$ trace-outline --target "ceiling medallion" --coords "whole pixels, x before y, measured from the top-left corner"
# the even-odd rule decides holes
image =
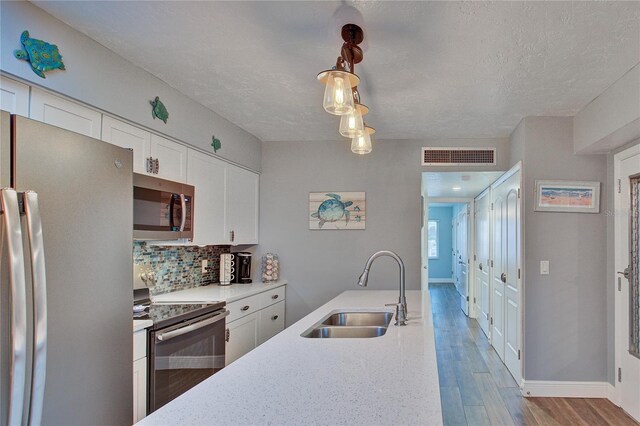
[[[323,107],[328,113],[341,117],[339,131],[342,136],[352,139],[351,149],[354,153],[363,154],[371,152],[371,143],[370,136],[376,130],[365,125],[363,118],[369,111],[368,107],[361,102],[357,86],[361,81],[355,73],[355,65],[363,60],[363,51],[358,45],[364,40],[363,30],[356,24],[347,24],[342,27],[341,35],[344,41],[335,66],[331,69],[320,72],[317,77],[320,82],[326,85],[323,102]]]

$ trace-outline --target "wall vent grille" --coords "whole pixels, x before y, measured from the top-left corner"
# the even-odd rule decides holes
[[[422,147],[422,166],[452,166],[475,165],[496,165],[496,148],[487,148],[443,147]]]

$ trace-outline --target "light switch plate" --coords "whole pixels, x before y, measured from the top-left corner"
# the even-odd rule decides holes
[[[543,275],[549,275],[549,272],[550,264],[548,260],[542,260],[544,261],[540,261],[540,274]]]
[[[202,273],[206,273],[207,271],[208,261],[209,260],[205,259],[203,260],[202,261]]]

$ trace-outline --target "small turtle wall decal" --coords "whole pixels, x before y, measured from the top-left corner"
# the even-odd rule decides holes
[[[221,149],[221,142],[219,139],[214,136],[212,136],[212,141],[211,145],[213,148],[214,152],[217,152],[218,149]]]
[[[351,201],[342,201],[340,195],[330,193],[326,194],[329,198],[321,203],[317,211],[317,212],[311,214],[312,217],[319,219],[318,227],[321,229],[326,222],[335,222],[339,220],[344,216],[346,224],[349,224],[350,212],[346,209],[354,203]]]
[[[157,95],[154,100],[149,102],[152,106],[152,116],[154,119],[157,118],[161,120],[166,124],[169,116],[169,114],[165,106]]]
[[[20,40],[23,48],[15,51],[14,55],[17,59],[24,60],[30,63],[33,72],[42,78],[46,78],[45,73],[55,69],[66,70],[65,66],[62,61],[62,57],[57,46],[38,39],[30,38],[29,33],[26,29],[21,35]]]

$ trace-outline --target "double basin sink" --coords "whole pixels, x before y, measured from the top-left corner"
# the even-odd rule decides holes
[[[391,312],[382,311],[372,312],[335,311],[331,313],[318,323],[303,333],[301,336],[307,338],[366,338],[379,337],[385,334],[393,316]]]

